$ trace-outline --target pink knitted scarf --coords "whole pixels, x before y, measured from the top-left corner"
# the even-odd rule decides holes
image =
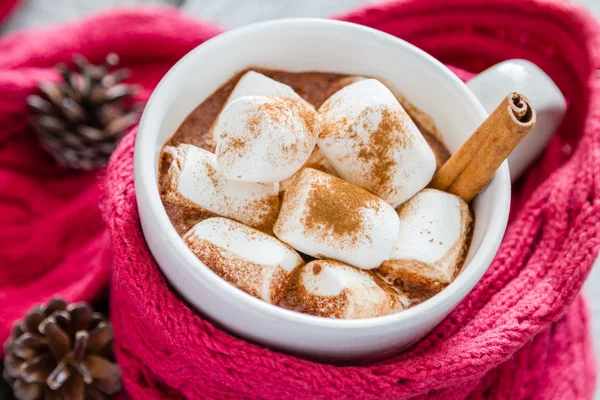
[[[266,349],[232,336],[199,317],[171,290],[149,253],[140,230],[133,183],[133,133],[124,138],[106,173],[76,173],[56,167],[37,145],[27,128],[26,98],[41,80],[59,79],[51,67],[79,52],[97,63],[111,50],[120,54],[123,64],[133,70],[133,81],[145,87],[140,97],[144,99],[172,64],[198,44],[219,33],[219,29],[192,20],[169,8],[114,12],[57,28],[11,34],[0,41],[0,227],[0,341],[6,339],[11,323],[33,305],[57,293],[72,301],[95,299],[108,285],[112,270],[111,315],[115,330],[117,351],[129,397],[137,399],[278,398],[399,398],[590,399],[594,393],[595,369],[584,302],[578,294],[600,247],[600,31],[590,15],[566,4],[537,0],[409,0],[376,5],[339,18],[367,25],[408,40],[448,64],[465,80],[488,66],[509,58],[528,58],[550,74],[570,102],[566,119],[541,158],[514,188],[510,227],[494,262],[471,294],[431,334],[405,353],[379,363],[362,366],[334,366],[315,363]],[[104,189],[104,225],[96,203]]]

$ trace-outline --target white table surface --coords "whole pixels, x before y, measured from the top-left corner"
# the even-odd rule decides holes
[[[128,6],[145,3],[163,3],[180,5],[186,12],[205,20],[217,21],[223,26],[231,28],[257,21],[288,17],[323,17],[348,10],[359,5],[377,2],[377,0],[101,0],[25,0],[18,10],[0,29],[1,33],[28,27],[37,27],[72,19],[87,14],[115,6]],[[584,287],[592,316],[593,334],[596,347],[596,359],[600,361],[600,260],[592,271]],[[600,19],[600,0],[575,0],[571,2],[584,5]],[[600,400],[600,390],[595,399]]]

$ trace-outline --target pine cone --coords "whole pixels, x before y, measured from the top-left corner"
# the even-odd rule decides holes
[[[136,86],[120,83],[130,75],[126,69],[119,69],[109,74],[109,69],[119,63],[119,57],[114,53],[107,55],[105,65],[92,65],[83,56],[76,56],[72,59],[78,70],[72,72],[63,63],[56,66],[64,80],[57,83],[40,83],[41,96],[31,95],[26,99],[33,113],[30,123],[36,132],[43,147],[62,165],[75,169],[90,170],[104,165],[110,157],[119,141],[130,127],[137,123],[141,109],[140,104],[131,104],[130,98],[137,90]]]
[[[53,299],[47,304],[36,307],[14,326],[11,335],[4,346],[5,354],[3,377],[12,387],[16,398],[20,400],[55,399],[103,399],[121,389],[121,375],[120,368],[114,361],[112,328],[102,314],[94,313],[87,303],[76,303],[69,305],[62,299]]]

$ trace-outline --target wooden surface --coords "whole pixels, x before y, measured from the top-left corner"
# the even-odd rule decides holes
[[[179,5],[188,13],[204,20],[215,21],[226,27],[235,27],[254,22],[276,18],[295,17],[323,17],[342,12],[362,4],[374,3],[378,0],[24,0],[21,6],[0,30],[3,33],[23,28],[39,27],[68,20],[116,6],[132,6],[142,4],[154,4],[158,3]],[[588,279],[585,288],[593,318],[593,332],[596,345],[596,357],[600,362],[600,262],[597,262]],[[573,0],[572,2],[586,6],[598,17],[600,17],[600,0]],[[596,398],[600,400],[600,392]]]

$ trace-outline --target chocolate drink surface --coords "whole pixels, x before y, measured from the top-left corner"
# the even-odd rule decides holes
[[[234,76],[192,111],[180,126],[165,146],[192,145],[210,152],[215,152],[215,143],[212,130],[213,125],[239,80],[248,71],[242,71]],[[296,73],[283,71],[252,68],[252,70],[289,86],[306,101],[318,109],[336,89],[341,88],[340,84],[347,76],[342,74],[315,72],[304,72]],[[160,160],[159,171],[159,187],[164,207],[171,222],[178,233],[182,237],[197,224],[209,218],[220,216],[193,206],[191,202],[174,201],[168,196],[169,186],[168,170],[172,162],[166,151]],[[441,140],[441,135],[429,116],[417,108],[401,95],[395,94],[398,100],[411,118],[433,151],[437,170],[451,157],[449,151]],[[415,305],[434,295],[446,286],[415,286],[394,282],[404,297],[401,302],[405,309]],[[384,281],[388,283],[395,280],[370,272],[365,276],[369,277],[373,274],[373,279],[380,284]],[[280,305],[302,312],[288,297]],[[271,235],[272,233],[254,225],[254,227]],[[314,258],[303,256],[307,263]],[[456,266],[459,270],[465,255]],[[285,188],[286,182],[281,182],[281,186]],[[466,241],[467,249],[470,239]],[[282,191],[279,195],[282,201]],[[221,214],[221,216],[233,217]]]

